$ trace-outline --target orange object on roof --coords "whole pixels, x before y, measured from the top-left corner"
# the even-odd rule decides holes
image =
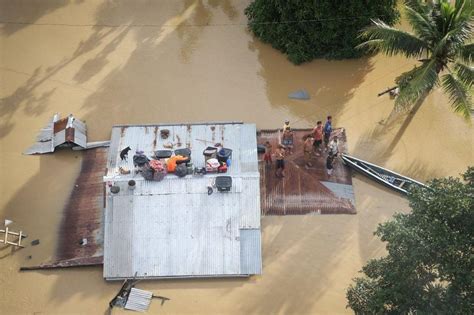
[[[180,155],[176,155],[171,157],[167,160],[167,169],[169,173],[171,173],[175,171],[177,164],[178,161],[184,161],[188,160],[188,158]]]

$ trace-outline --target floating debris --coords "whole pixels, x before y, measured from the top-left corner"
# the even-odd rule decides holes
[[[129,310],[144,312],[148,310],[152,298],[156,298],[161,300],[161,307],[165,301],[169,301],[170,299],[166,297],[155,295],[151,292],[135,288],[135,284],[139,281],[134,278],[127,279],[123,282],[122,286],[117,294],[109,303],[110,308],[116,307],[120,307]]]
[[[126,309],[135,311],[144,312],[148,310],[153,294],[152,292],[139,289],[135,288],[132,288],[128,296],[127,302],[126,303],[124,307]]]
[[[34,240],[31,242],[32,247],[33,246],[35,246],[40,244],[40,240],[38,239]]]
[[[0,229],[0,239],[0,243],[4,243],[6,245],[10,245],[23,248],[24,247],[21,242],[23,239],[27,237],[28,236],[21,231],[21,230],[18,232],[14,232],[9,230],[8,226],[5,226],[5,229]],[[2,233],[5,235],[1,235]]]
[[[309,93],[305,90],[298,90],[296,91],[291,93],[287,96],[291,99],[308,100],[310,99],[310,97]]]

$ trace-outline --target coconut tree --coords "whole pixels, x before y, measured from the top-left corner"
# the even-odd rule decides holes
[[[396,55],[403,55],[408,58],[416,58],[420,63],[411,70],[402,74],[395,79],[400,92],[395,100],[395,108],[412,107],[411,112],[401,127],[390,147],[392,150],[428,94],[437,86],[441,86],[445,93],[449,96],[450,102],[455,112],[462,114],[466,119],[470,117],[472,109],[472,87],[474,79],[474,69],[472,65],[474,57],[473,31],[474,25],[472,0],[456,0],[453,5],[447,0],[434,0],[427,3],[417,0],[405,1],[406,17],[413,31],[409,32],[392,27],[379,20],[372,20],[372,25],[362,30],[360,36],[366,41],[357,47],[375,51],[379,51],[389,56]]]

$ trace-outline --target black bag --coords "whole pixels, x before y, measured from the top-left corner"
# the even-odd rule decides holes
[[[187,173],[187,168],[185,164],[184,163],[182,164],[177,165],[176,170],[175,168],[175,173],[178,177],[182,177],[186,176],[188,172]]]
[[[133,160],[134,166],[138,166],[141,167],[148,163],[149,161],[149,160],[145,155],[139,154],[141,155],[135,155],[133,156]]]

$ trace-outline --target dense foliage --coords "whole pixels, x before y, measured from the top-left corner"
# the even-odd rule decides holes
[[[408,214],[397,214],[392,221],[380,225],[374,233],[387,243],[388,256],[370,261],[363,269],[364,277],[354,279],[355,283],[347,290],[348,306],[358,314],[473,314],[474,308],[474,167],[470,167],[464,175],[464,182],[456,178],[439,179],[432,181],[429,189],[420,189],[412,191],[409,195],[410,206],[414,210]]]
[[[275,48],[287,54],[290,61],[297,64],[317,58],[337,59],[361,57],[363,52],[354,48],[363,41],[358,38],[359,31],[370,24],[372,19],[378,18],[391,25],[398,19],[399,14],[396,8],[396,0],[366,0],[362,1],[344,0],[255,0],[244,10],[249,22],[249,27],[258,38],[269,43]]]
[[[440,84],[451,100],[451,104],[456,112],[460,112],[466,118],[470,118],[472,107],[472,87],[474,80],[474,70],[473,66],[474,52],[473,34],[474,26],[474,5],[472,0],[459,0],[455,1],[441,0],[433,0],[425,3],[419,0],[406,0],[405,12],[406,18],[412,29],[412,33],[392,27],[380,20],[374,20],[372,25],[364,30],[360,36],[367,41],[358,46],[366,51],[367,48],[382,52],[388,55],[403,55],[410,58],[417,58],[422,63],[413,69],[400,75],[396,80],[400,91],[395,104],[401,106],[411,105],[425,97],[432,90]]]

